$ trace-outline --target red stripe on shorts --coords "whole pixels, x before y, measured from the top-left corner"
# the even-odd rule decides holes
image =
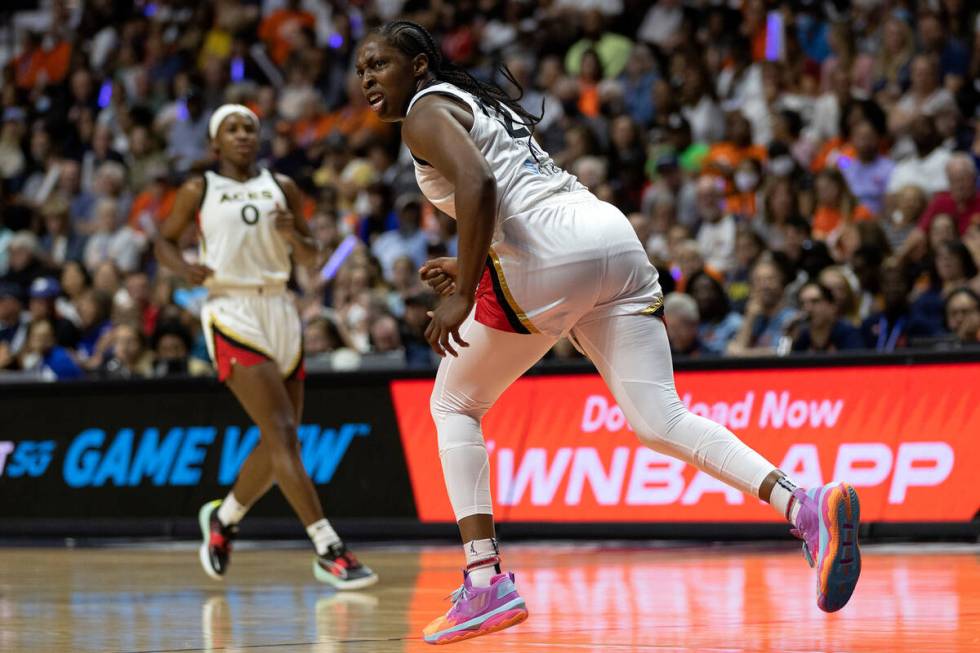
[[[295,379],[303,382],[306,378],[305,359],[305,354],[301,352],[299,361],[294,369],[287,375],[286,380],[291,380]]]
[[[217,329],[213,327],[214,348],[219,381],[225,382],[231,374],[233,365],[237,364],[246,367],[252,366],[271,360],[264,354],[260,353],[245,345],[237,342]]]
[[[485,268],[476,292],[476,301],[475,320],[483,325],[506,332],[519,333],[513,324],[517,317],[508,314],[508,308],[503,305],[494,287],[489,265]]]

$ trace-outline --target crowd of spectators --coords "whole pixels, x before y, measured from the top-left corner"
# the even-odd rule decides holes
[[[0,42],[0,371],[41,378],[130,377],[210,373],[197,316],[202,290],[186,287],[152,259],[152,240],[183,180],[215,164],[205,128],[210,112],[223,102],[245,102],[262,118],[261,164],[293,177],[305,194],[303,212],[325,253],[321,270],[298,269],[291,284],[303,318],[307,366],[315,370],[432,365],[436,362],[423,337],[427,313],[438,300],[419,283],[416,270],[429,257],[456,254],[455,223],[421,198],[396,126],[380,123],[364,101],[351,65],[356,43],[368,30],[398,16],[417,21],[432,31],[447,58],[514,91],[496,70],[505,64],[524,88],[522,106],[543,116],[534,134],[547,151],[600,197],[624,210],[661,273],[672,348],[678,356],[737,356],[974,345],[980,331],[980,193],[980,17],[967,0],[822,2],[811,0],[721,2],[706,0],[431,0],[42,0],[37,10],[11,13]],[[196,256],[196,233],[190,228],[181,241],[189,258]],[[562,341],[549,356],[576,357],[575,349]]]

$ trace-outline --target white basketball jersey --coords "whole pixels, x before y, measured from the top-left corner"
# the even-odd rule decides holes
[[[432,93],[452,96],[466,103],[472,111],[473,121],[470,136],[485,157],[497,183],[497,224],[502,219],[534,208],[538,202],[561,192],[586,189],[574,176],[555,165],[549,155],[530,139],[530,133],[517,114],[505,106],[500,113],[469,93],[449,83],[441,82],[428,87],[417,93],[410,103],[408,111],[422,97]],[[426,162],[415,159],[415,172],[421,191],[437,208],[454,218],[456,217],[454,187],[444,176]]]
[[[200,254],[201,262],[216,271],[204,284],[213,289],[223,287],[255,287],[287,283],[291,271],[290,248],[284,238],[277,233],[271,213],[277,206],[289,210],[286,196],[269,170],[263,168],[257,176],[242,183],[210,171],[205,172],[205,191],[199,214]]]

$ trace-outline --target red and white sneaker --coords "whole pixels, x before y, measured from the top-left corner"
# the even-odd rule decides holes
[[[354,590],[366,588],[377,583],[378,577],[370,568],[360,562],[353,553],[349,551],[343,543],[339,543],[330,546],[326,554],[315,558],[313,562],[313,570],[315,578],[320,581],[328,584],[339,590]]]
[[[201,529],[203,541],[199,549],[199,557],[202,567],[207,575],[217,580],[222,580],[229,566],[233,540],[238,532],[237,526],[223,526],[217,516],[218,509],[221,504],[221,500],[215,500],[203,505],[199,512],[199,524]]]

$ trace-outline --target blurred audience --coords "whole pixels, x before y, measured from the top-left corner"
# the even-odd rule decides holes
[[[980,96],[973,82],[980,73],[980,25],[974,5],[963,3],[780,3],[782,34],[770,34],[767,3],[632,2],[602,3],[529,3],[489,0],[464,11],[452,3],[224,1],[195,3],[82,3],[75,30],[57,23],[61,2],[27,13],[13,12],[0,57],[5,83],[0,94],[0,369],[48,379],[93,375],[122,378],[199,375],[209,370],[197,317],[201,291],[183,287],[155,262],[147,245],[170,210],[180,182],[214,165],[206,121],[221,102],[244,102],[262,118],[261,164],[293,176],[303,193],[303,214],[323,248],[322,269],[298,269],[292,287],[304,321],[304,341],[310,369],[341,370],[362,367],[432,367],[437,361],[423,335],[437,298],[420,286],[416,270],[427,258],[456,254],[456,225],[419,194],[410,157],[391,127],[380,122],[365,103],[352,70],[354,46],[369,30],[398,15],[428,25],[447,60],[514,91],[494,67],[504,61],[524,87],[523,106],[543,115],[535,135],[556,159],[603,199],[623,209],[661,274],[675,355],[771,355],[865,348],[882,352],[974,342],[980,247]],[[190,258],[199,244],[193,227],[180,240]],[[574,358],[574,350],[562,344],[553,356]]]

